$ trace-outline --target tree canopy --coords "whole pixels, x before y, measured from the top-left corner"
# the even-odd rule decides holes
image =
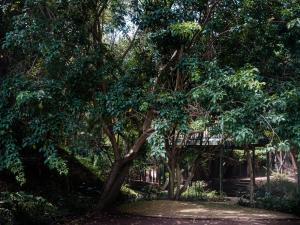
[[[101,209],[111,202],[119,190],[135,159],[150,150],[152,156],[164,157],[172,140],[178,135],[209,129],[215,134],[222,134],[239,146],[243,146],[264,141],[269,148],[274,147],[282,149],[294,148],[300,153],[300,18],[300,3],[296,0],[276,0],[272,1],[254,0],[233,1],[229,0],[140,0],[83,0],[33,0],[1,2],[0,21],[1,25],[0,34],[1,45],[0,60],[0,170],[7,169],[15,175],[20,184],[26,182],[21,155],[29,151],[39,151],[43,156],[46,165],[62,174],[68,173],[68,167],[59,154],[61,150],[73,152],[80,147],[91,148],[94,142],[109,148],[109,156],[113,158],[99,205]]]

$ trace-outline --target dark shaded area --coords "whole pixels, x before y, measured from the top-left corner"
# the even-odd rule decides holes
[[[98,201],[102,185],[101,181],[92,173],[78,161],[75,157],[64,151],[60,151],[60,155],[64,158],[69,168],[69,172],[67,176],[61,175],[60,176],[56,170],[50,170],[44,163],[44,158],[36,151],[26,151],[22,157],[26,176],[26,181],[25,185],[21,186],[16,182],[13,175],[6,171],[2,171],[0,174],[0,192],[17,192],[22,191],[26,193],[29,193],[35,196],[42,196],[58,208],[61,215],[59,216],[80,215],[85,213],[93,207]]]
[[[6,59],[3,57],[5,56],[0,54],[0,83],[1,85],[7,73],[7,65],[8,67],[7,59]]]

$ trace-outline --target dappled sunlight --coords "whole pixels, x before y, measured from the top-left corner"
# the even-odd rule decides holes
[[[179,212],[186,213],[198,213],[210,211],[208,209],[196,208],[197,209],[191,208],[189,209],[180,210]]]
[[[258,219],[289,219],[298,218],[292,215],[278,212],[259,209],[249,208],[242,207],[242,206],[225,203],[203,202],[186,202],[163,200],[159,200],[155,201],[141,201],[133,203],[124,204],[119,207],[119,210],[124,213],[137,215],[158,217],[177,218],[206,219],[204,218],[215,219]]]

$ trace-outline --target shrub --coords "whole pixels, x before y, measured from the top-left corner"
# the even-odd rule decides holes
[[[268,192],[267,184],[266,183],[258,187],[255,193],[255,207],[260,208],[280,211],[300,215],[300,197],[297,193],[297,185],[291,181],[289,179],[287,175],[278,173],[273,173],[272,178],[270,182],[270,192]],[[249,196],[247,195],[239,199],[239,204],[245,206],[250,206],[249,200]]]
[[[1,203],[0,208],[0,212],[3,216],[4,213],[4,220],[9,224],[15,224],[14,220],[23,224],[37,225],[48,224],[54,221],[57,214],[57,209],[50,203],[46,199],[21,192],[12,193],[6,192],[2,192],[0,195],[0,199]]]
[[[11,210],[4,208],[3,209],[0,205],[0,224],[3,225],[1,224],[9,225],[13,225],[15,224],[15,220]]]
[[[291,199],[273,196],[269,196],[271,195],[260,198],[258,198],[257,201],[256,205],[259,209],[260,208],[275,210],[289,213],[293,213],[299,215],[300,215],[300,199],[298,195],[296,198]]]
[[[121,200],[134,201],[135,201],[142,198],[142,195],[138,192],[132,189],[127,185],[123,185],[121,188]]]
[[[218,201],[223,200],[223,197],[219,195],[217,191],[209,191],[211,192],[206,192],[207,199],[210,201]]]
[[[184,199],[191,200],[195,200],[214,201],[219,201],[224,200],[223,196],[219,195],[217,191],[212,191],[207,188],[207,184],[203,181],[198,181],[193,183],[192,183],[182,195],[183,200]]]
[[[144,186],[141,190],[144,199],[151,200],[155,199],[162,198],[164,197],[164,193],[160,190],[158,186],[154,185],[148,185]]]
[[[270,195],[282,198],[294,198],[297,192],[297,185],[289,180],[289,178],[286,174],[274,173],[272,174],[272,178],[270,182],[270,191],[271,189]],[[258,194],[263,194],[263,196],[265,196],[267,192],[267,184],[263,184],[258,190],[257,196],[259,197],[260,195]]]
[[[266,183],[263,184],[258,187],[255,194],[257,198],[263,198],[271,196],[283,199],[292,199],[296,196],[297,192],[297,185],[289,180],[288,176],[284,174],[276,173],[272,173],[272,178],[270,182],[270,191],[268,191],[268,184]]]

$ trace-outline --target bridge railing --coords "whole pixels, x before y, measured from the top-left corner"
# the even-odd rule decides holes
[[[192,146],[211,145],[219,145],[221,144],[223,140],[223,136],[221,134],[215,135],[210,136],[208,132],[204,131],[205,132],[194,132],[190,134],[186,135],[179,135],[178,139],[177,140],[177,145],[183,145],[187,146],[194,145]]]

